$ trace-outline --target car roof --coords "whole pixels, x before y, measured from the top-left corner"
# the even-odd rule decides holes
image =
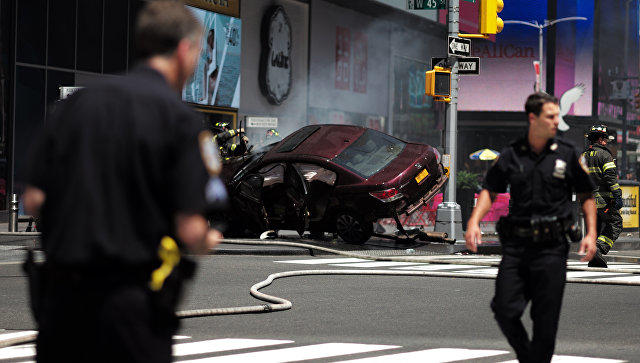
[[[310,135],[293,149],[285,154],[311,155],[323,158],[332,159],[340,153],[354,141],[358,139],[367,129],[363,127],[350,125],[334,125],[328,124],[326,125],[309,125],[295,132],[283,140],[282,143],[286,142],[289,138],[293,136],[301,130],[308,128],[317,128],[317,130]],[[277,146],[268,153],[283,154],[278,151]]]

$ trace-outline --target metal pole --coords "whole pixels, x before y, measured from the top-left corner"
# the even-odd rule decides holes
[[[543,77],[543,71],[544,67],[543,58],[544,60],[543,53],[543,27],[539,25],[539,51],[540,73],[540,78],[538,87],[538,91],[543,92],[544,92],[544,88],[542,87]]]
[[[621,155],[620,172],[621,179],[626,179],[627,169],[627,122],[627,106],[628,100],[624,99],[622,106],[623,110],[622,117],[622,140],[621,147],[622,151]],[[632,0],[627,0],[625,4],[626,13],[625,14],[624,43],[623,47],[624,51],[623,55],[624,73],[625,77],[629,77],[628,66],[628,55],[629,51],[628,46],[629,40],[629,5]],[[624,82],[629,82],[627,78]]]
[[[9,223],[8,228],[9,232],[17,232],[18,230],[18,220],[19,202],[17,194],[13,194],[11,195],[10,206]]]
[[[436,217],[435,232],[447,232],[449,237],[455,240],[459,240],[464,238],[462,226],[462,222],[460,206],[456,202],[456,172],[457,168],[456,164],[457,152],[457,112],[458,90],[458,61],[456,57],[450,59],[451,67],[451,100],[446,106],[446,151],[450,156],[450,173],[447,188],[443,202],[438,207]],[[449,36],[458,37],[459,33],[459,0],[450,0],[448,9],[449,13],[449,23],[448,30]]]

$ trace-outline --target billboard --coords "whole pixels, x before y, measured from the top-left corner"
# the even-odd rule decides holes
[[[240,19],[193,7],[187,6],[204,26],[201,49],[193,76],[188,80],[182,92],[182,100],[202,105],[235,108],[239,108],[240,90],[241,23]]]
[[[533,62],[540,59],[539,48],[539,30],[535,27],[518,24],[505,24],[504,30],[495,36],[495,40],[472,40],[472,56],[480,57],[480,76],[460,76],[460,88],[459,109],[465,111],[523,111],[525,98],[534,91],[536,76]],[[580,84],[584,84],[584,94],[574,103],[567,114],[584,116],[591,115],[591,86],[593,82],[593,26],[594,10],[593,1],[567,0],[558,0],[558,18],[572,16],[586,17],[587,21],[572,21],[562,22],[552,25],[556,32],[555,68],[550,70],[555,74],[555,85],[554,94],[560,98],[564,92]],[[513,0],[508,2],[499,16],[504,20],[517,20],[532,23],[544,24],[548,17],[546,1]],[[543,67],[542,88],[546,90],[546,44],[548,28],[543,31]],[[461,6],[470,6],[465,2],[461,2]],[[461,30],[464,23],[461,19]]]

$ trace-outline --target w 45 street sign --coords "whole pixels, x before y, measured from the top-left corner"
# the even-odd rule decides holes
[[[407,0],[407,10],[419,10],[440,9],[446,9],[446,0]]]

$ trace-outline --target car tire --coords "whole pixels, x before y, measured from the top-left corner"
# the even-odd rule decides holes
[[[340,211],[336,214],[335,225],[338,236],[347,243],[362,244],[369,240],[373,233],[373,223],[357,212],[348,210],[346,211]]]

